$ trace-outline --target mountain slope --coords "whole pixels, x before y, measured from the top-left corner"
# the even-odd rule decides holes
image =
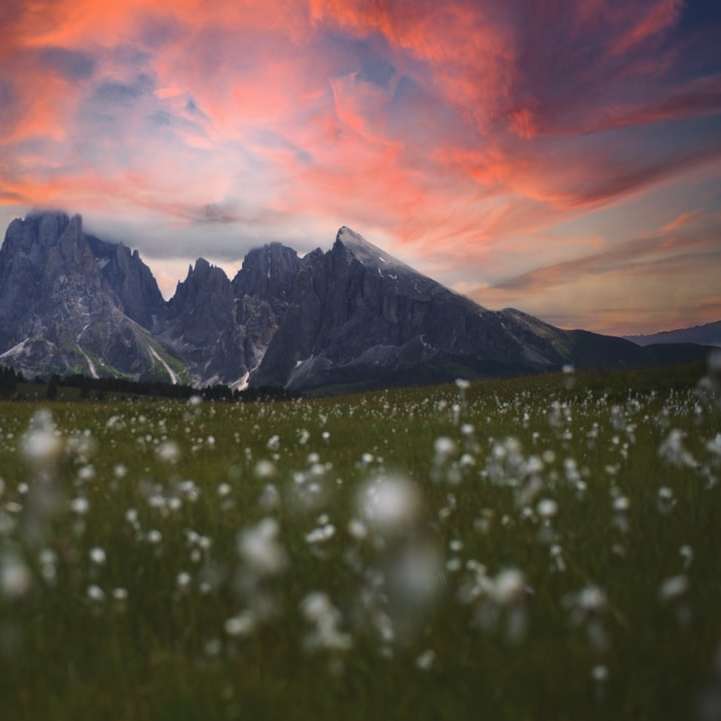
[[[127,246],[103,241],[86,233],[85,238],[107,283],[113,291],[124,313],[130,318],[146,328],[151,329],[161,323],[165,307],[165,303],[150,268],[143,263],[137,250],[131,252]]]
[[[231,283],[223,271],[201,258],[189,270],[186,279],[178,284],[175,295],[169,302],[159,337],[188,367],[191,377],[196,384],[223,383],[240,388],[246,387],[251,373],[258,367],[287,307],[287,302],[300,262],[295,251],[280,244],[274,243],[251,251],[245,257],[242,267]]]
[[[189,269],[186,279],[177,285],[176,293],[167,305],[164,324],[160,337],[187,366],[192,377],[198,381],[213,377],[221,379],[238,377],[243,371],[242,359],[235,349],[236,345],[234,314],[234,298],[231,284],[223,270],[211,265],[204,259],[200,258]]]
[[[105,243],[83,233],[81,218],[59,213],[30,214],[25,220],[15,220],[10,224],[0,254],[0,361],[30,374],[79,372],[93,376],[108,375],[163,377],[158,360],[167,353],[152,337],[150,326],[164,307],[153,276],[136,253],[131,255],[126,248]]]
[[[707,349],[692,344],[642,347],[626,340],[580,331],[563,331],[517,310],[490,311],[425,276],[343,226],[329,252],[318,249],[301,258],[294,250],[275,242],[249,252],[233,280],[202,258],[196,261],[170,301],[164,302],[151,272],[136,252],[85,233],[80,217],[58,212],[33,213],[10,224],[0,253],[0,362],[31,374],[80,372],[93,376],[153,377],[171,382],[224,383],[237,388],[271,386],[303,391],[375,387],[451,380],[455,378],[517,374],[559,369],[568,363],[581,367],[636,367],[704,358]]]
[[[258,370],[251,379],[251,386],[279,386],[300,391],[338,387],[343,389],[449,380],[458,377],[504,375],[560,369],[565,363],[586,367],[632,367],[701,358],[701,350],[690,347],[672,348],[661,355],[623,340],[580,331],[563,331],[517,310],[491,311],[425,277],[344,227],[339,232],[330,252],[315,251],[302,259],[284,322],[277,331]]]
[[[717,321],[708,324],[645,335],[626,336],[627,339],[639,345],[644,346],[655,344],[684,343],[692,343],[704,345],[721,347],[721,321]]]
[[[500,318],[386,255],[348,229],[342,227],[329,253],[317,251],[303,258],[285,322],[276,334],[260,367],[251,381],[255,385],[281,385],[297,390],[328,385],[394,382],[395,377],[415,368],[429,381],[446,376],[446,366],[461,368],[466,365],[473,374],[525,370],[525,348],[502,329]]]

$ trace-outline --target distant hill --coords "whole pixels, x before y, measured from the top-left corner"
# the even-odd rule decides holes
[[[625,336],[627,339],[641,346],[646,346],[654,344],[692,343],[702,345],[721,347],[721,321],[717,321],[706,324],[685,328],[644,335]]]

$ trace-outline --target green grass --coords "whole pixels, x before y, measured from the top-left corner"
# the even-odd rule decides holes
[[[0,402],[0,671],[1,718],[50,721],[110,718],[115,720],[340,719],[493,719],[509,721],[611,719],[694,719],[715,687],[714,660],[721,637],[721,458],[706,446],[721,430],[719,403],[700,399],[694,389],[699,368],[477,382],[465,391],[451,385],[261,405],[131,400],[108,402]],[[403,478],[379,487],[414,491],[417,511],[384,531],[366,518],[367,536],[359,539],[348,531],[351,519],[364,519],[358,496],[372,478]],[[320,590],[338,611],[324,617],[350,644],[349,648],[308,647],[314,628],[300,609],[304,598]],[[283,566],[264,576],[262,559],[240,555],[237,537],[266,518],[278,521],[277,544],[260,543],[262,551],[279,551]],[[23,454],[23,438],[38,408],[49,408],[64,447],[58,456]],[[397,571],[414,551],[421,561],[406,566],[436,591],[426,604]],[[496,582],[504,568],[522,572],[524,585],[503,598]],[[225,622],[241,613],[254,614],[255,626],[248,635],[231,636]],[[662,458],[658,450],[674,428],[687,434],[675,458]],[[607,601],[593,610],[579,611],[579,590],[599,588]],[[687,590],[664,600],[659,595],[663,582],[678,576]],[[312,544],[306,534],[330,523],[334,536]],[[544,520],[538,511],[541,499],[556,501],[557,513]],[[437,438],[450,438],[454,450],[441,458],[435,449]],[[673,504],[659,505],[661,487],[671,489]],[[90,503],[85,515],[72,510],[79,497]],[[104,550],[105,563],[93,563],[90,550]],[[88,587],[100,587],[105,600],[91,600]],[[268,505],[269,483],[277,490],[278,505]],[[116,588],[127,590],[126,602],[113,600]],[[138,512],[135,526],[125,518],[129,508]],[[683,466],[683,449],[696,461]]]

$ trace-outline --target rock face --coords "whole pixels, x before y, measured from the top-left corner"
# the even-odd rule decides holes
[[[127,248],[103,242],[83,233],[81,217],[54,212],[33,214],[22,220],[15,220],[10,224],[0,254],[0,362],[31,374],[79,372],[94,376],[162,377],[165,351],[152,337],[150,328],[165,308],[153,276],[136,253],[131,255]]]
[[[241,269],[231,283],[222,269],[213,266],[201,258],[190,268],[185,281],[179,283],[175,295],[168,303],[165,326],[160,337],[175,354],[184,360],[194,381],[199,384],[224,383],[241,389],[247,387],[250,376],[260,365],[270,342],[284,316],[300,262],[295,251],[280,244],[274,243],[248,252]]]
[[[261,365],[250,381],[255,386],[282,386],[292,390],[343,389],[440,381],[461,377],[507,375],[558,369],[568,363],[579,367],[640,366],[656,360],[624,340],[578,331],[565,332],[514,309],[493,312],[425,277],[344,226],[328,254],[316,251],[302,260],[284,320],[271,343]],[[679,349],[679,360],[699,356],[691,349]]]
[[[125,245],[108,243],[90,235],[85,235],[88,243],[109,286],[113,289],[120,304],[126,315],[144,327],[150,329],[157,327],[162,320],[165,309],[165,304],[152,272],[142,261],[137,250],[131,252]]]
[[[631,367],[704,358],[705,348],[690,345],[638,346],[625,340],[578,331],[563,331],[516,310],[490,311],[424,276],[343,226],[329,252],[316,250],[300,259],[295,251],[276,242],[249,252],[234,280],[202,258],[197,260],[166,304],[147,265],[125,246],[106,242],[83,232],[81,217],[55,212],[34,214],[10,224],[0,254],[0,362],[31,374],[80,372],[95,376],[119,375],[198,384],[225,383],[238,388],[270,386],[302,391],[366,388],[558,369],[567,362],[580,367]]]
[[[177,285],[176,293],[168,304],[162,337],[177,356],[183,359],[193,376],[198,378],[223,377],[226,372],[236,378],[243,361],[235,351],[234,323],[234,298],[231,284],[223,270],[210,264],[203,258],[196,260],[195,266],[189,268],[186,279]]]
[[[236,297],[253,296],[268,302],[273,308],[275,312],[282,313],[287,306],[294,287],[295,279],[301,264],[296,251],[279,243],[272,243],[250,251],[244,259],[243,266],[232,282]]]

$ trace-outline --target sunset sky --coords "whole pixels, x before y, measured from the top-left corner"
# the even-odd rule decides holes
[[[721,319],[721,1],[651,0],[157,0],[1,0],[0,19],[0,225],[36,206],[82,213],[90,230],[140,249],[168,296],[192,259],[202,255],[234,273],[248,248],[276,239],[302,250],[330,246],[339,225],[348,225],[412,265],[491,308],[515,306],[562,326],[616,333],[646,332]]]

